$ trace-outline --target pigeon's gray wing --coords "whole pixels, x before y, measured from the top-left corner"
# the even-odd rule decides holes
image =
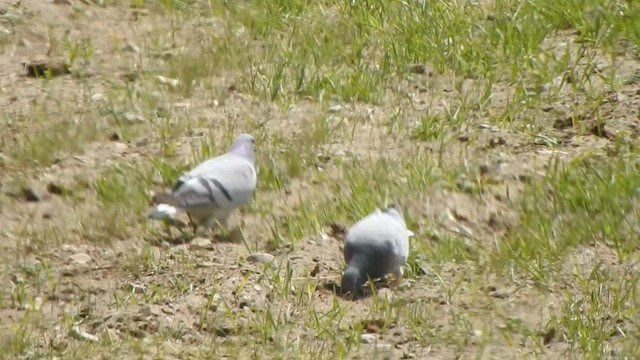
[[[186,210],[211,209],[231,209],[244,204],[251,198],[256,186],[256,173],[252,163],[241,157],[231,154],[226,154],[206,161],[183,176],[173,189],[172,196],[176,205]]]

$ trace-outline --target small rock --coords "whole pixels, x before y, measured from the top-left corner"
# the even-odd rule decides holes
[[[367,344],[371,344],[375,342],[376,342],[376,338],[374,334],[361,334],[360,339],[361,343]]]
[[[251,301],[250,297],[246,296],[246,297],[241,298],[238,304],[238,308],[243,309],[241,308],[250,307]]]
[[[458,136],[458,141],[463,142],[468,142],[469,140],[469,136],[467,135],[462,135]]]
[[[121,48],[122,51],[134,53],[139,53],[140,51],[139,47],[138,47],[134,44],[129,43],[124,45]]]
[[[251,263],[273,263],[275,259],[276,258],[272,255],[267,253],[254,253],[248,256],[247,256],[246,260]]]
[[[156,80],[161,83],[167,85],[172,86],[170,87],[175,87],[179,85],[179,80],[169,78],[159,75],[157,77],[156,75]]]
[[[497,137],[499,138],[491,138],[489,142],[489,146],[492,148],[494,148],[501,145],[506,145],[506,141],[501,137]]]
[[[569,128],[573,126],[573,119],[572,117],[568,117],[566,118],[560,119],[556,119],[554,122],[553,127],[556,129],[564,129]]]
[[[467,193],[471,193],[475,190],[476,186],[473,182],[462,179],[458,179],[460,180],[456,181],[456,186],[458,189]]]
[[[43,200],[43,198],[42,194],[38,192],[34,189],[30,187],[25,187],[22,189],[22,193],[26,201],[33,202],[39,202]]]
[[[69,65],[65,63],[61,62],[56,63],[51,61],[51,63],[39,61],[35,61],[31,62],[22,64],[27,72],[27,76],[39,78],[40,77],[44,77],[47,73],[51,76],[58,76],[63,75],[70,74]]]
[[[389,352],[392,350],[393,346],[390,344],[383,343],[381,344],[376,344],[376,346],[375,346],[378,351]]]
[[[193,239],[190,243],[191,246],[197,248],[205,249],[209,249],[213,248],[213,246],[211,240],[206,238],[200,237],[198,237]]]
[[[531,175],[527,174],[519,174],[517,177],[519,181],[523,182],[524,183],[530,183],[532,179]]]
[[[179,244],[174,246],[169,245],[172,247],[170,248],[172,253],[190,253],[186,244]]]
[[[539,334],[543,337],[543,344],[546,345],[552,342],[556,335],[556,329],[553,327],[552,327],[547,331]]]
[[[89,263],[92,259],[91,258],[88,254],[82,253],[77,253],[70,256],[69,259],[72,264],[79,265],[85,265]]]
[[[315,277],[321,271],[320,262],[316,263],[315,267],[311,270],[310,275],[310,276]]]
[[[409,69],[411,73],[418,74],[425,74],[427,73],[427,69],[425,65],[421,64],[415,64],[411,66],[410,67]]]
[[[337,113],[341,111],[342,110],[342,106],[340,105],[335,105],[330,107],[329,107],[327,111],[330,113]]]
[[[215,263],[208,261],[202,261],[204,262],[199,262],[196,266],[196,267],[201,268],[210,268],[215,266]]]
[[[78,267],[74,265],[68,264],[60,268],[60,274],[64,277],[71,277],[76,276],[79,272]]]
[[[322,242],[327,242],[332,239],[331,238],[330,236],[323,232],[321,234],[320,232],[319,240]]]
[[[162,310],[162,312],[168,315],[173,315],[175,314],[175,310],[169,307],[163,307]],[[213,304],[212,306],[214,306]]]
[[[492,132],[498,132],[499,130],[499,128],[492,126],[488,124],[480,124],[477,126],[481,129],[485,129],[488,130]]]
[[[120,76],[124,79],[129,82],[134,82],[138,77],[139,79],[140,73],[136,71],[131,72],[121,73]]]
[[[475,236],[474,235],[471,229],[464,225],[459,223],[458,223],[456,224],[455,225],[455,229],[453,229],[453,231],[459,234],[469,238],[473,238]]]
[[[74,253],[78,252],[78,249],[73,245],[69,244],[66,244],[62,245],[62,250],[66,252],[69,252]]]
[[[82,340],[94,342],[98,342],[99,338],[95,335],[86,332],[82,330],[77,326],[74,326],[71,330],[70,332],[71,336],[79,340]]]
[[[69,194],[69,191],[63,187],[57,184],[50,182],[52,183],[47,184],[47,191],[52,194],[57,195],[64,195]]]
[[[92,95],[91,100],[95,102],[105,101],[105,96],[101,93],[96,93]]]
[[[142,116],[139,115],[131,112],[126,112],[125,114],[124,112],[124,117],[127,121],[132,122],[138,122],[143,120]]]
[[[231,327],[219,325],[215,327],[214,331],[217,337],[226,337],[232,334],[233,334],[233,330]]]
[[[159,306],[155,305],[147,305],[143,307],[142,307],[140,311],[145,316],[156,316],[156,317],[161,315],[161,310]]]
[[[120,141],[121,139],[120,135],[116,132],[114,132],[109,136],[109,140],[112,141]]]
[[[147,138],[144,138],[140,139],[135,142],[135,146],[139,147],[143,147],[148,145],[149,143],[149,139]]]
[[[137,328],[131,327],[126,327],[126,330],[127,334],[139,339],[143,339],[148,335],[142,330]],[[147,324],[143,323],[141,325],[143,326]]]
[[[497,290],[497,287],[493,285],[489,285],[485,287],[485,291],[489,292],[493,292]]]

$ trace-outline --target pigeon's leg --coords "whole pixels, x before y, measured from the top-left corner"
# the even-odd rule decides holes
[[[397,288],[399,286],[403,276],[403,270],[402,266],[398,266],[392,273],[392,275],[393,279],[391,284],[393,288]]]
[[[203,229],[208,229],[209,235],[213,238],[215,234],[216,229],[215,226],[215,216],[211,216],[201,221],[200,224],[201,225]]]
[[[193,220],[190,214],[188,212],[187,215],[189,219],[189,223],[191,226],[193,230],[194,234],[194,237],[197,232],[198,225]]]

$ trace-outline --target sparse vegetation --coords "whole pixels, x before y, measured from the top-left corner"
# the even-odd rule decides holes
[[[336,0],[190,1],[53,1],[23,0],[0,9],[1,74],[0,189],[0,358],[239,358],[243,359],[468,358],[635,358],[640,356],[638,272],[638,159],[640,2],[603,0],[357,1]],[[232,225],[242,230],[242,242],[190,242],[188,227],[176,231],[144,219],[151,193],[170,185],[183,170],[226,149],[231,139],[243,131],[256,137],[258,188],[251,205],[232,215]],[[393,293],[381,281],[369,297],[352,302],[332,292],[342,272],[342,233],[358,219],[387,202],[393,193],[399,198],[414,236],[402,286]],[[51,70],[47,61],[68,63],[70,73],[48,71],[26,77],[23,65]],[[245,257],[254,252],[271,253],[276,262],[250,263]]]

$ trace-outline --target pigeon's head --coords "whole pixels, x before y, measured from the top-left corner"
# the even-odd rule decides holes
[[[255,141],[252,135],[244,133],[237,136],[232,143],[228,152],[240,155],[254,162],[254,145]]]
[[[365,282],[365,278],[357,267],[349,266],[345,271],[342,277],[341,284],[341,290],[342,294],[350,293],[352,297],[359,294],[362,286]]]

